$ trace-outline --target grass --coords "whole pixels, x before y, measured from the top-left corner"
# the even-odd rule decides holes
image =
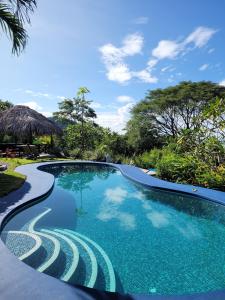
[[[13,170],[17,167],[21,165],[38,162],[46,161],[46,159],[44,160],[35,160],[19,158],[0,158],[0,162],[2,163],[6,163],[8,165],[8,169],[4,172],[0,172],[0,197],[2,197],[8,194],[12,191],[17,189],[22,186],[22,185],[26,179],[26,176],[15,171]],[[50,159],[53,160],[61,160],[59,159]]]
[[[14,171],[15,168],[20,165],[33,162],[32,160],[23,159],[15,158],[0,158],[1,163],[7,163],[8,167],[9,168],[5,171],[0,173],[0,197],[2,197],[6,195],[10,192],[19,188],[24,182],[26,178],[26,176]]]

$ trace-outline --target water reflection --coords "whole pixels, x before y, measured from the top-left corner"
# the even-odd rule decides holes
[[[90,164],[81,164],[77,164],[53,165],[40,167],[42,170],[50,173],[54,175],[57,180],[57,185],[61,187],[62,189],[77,192],[77,196],[79,193],[79,198],[80,202],[79,206],[76,207],[75,211],[76,215],[80,217],[86,215],[87,211],[84,208],[84,193],[83,195],[84,190],[90,189],[90,185],[93,180],[97,177],[101,180],[106,180],[111,174],[116,172],[116,169],[105,166],[96,165]]]
[[[179,193],[154,189],[144,189],[140,185],[136,185],[137,190],[138,188],[138,192],[135,197],[143,201],[143,199],[150,200],[157,203],[160,203],[167,206],[175,208],[178,211],[183,212],[189,215],[202,218],[207,219],[213,220],[225,225],[225,206],[216,203],[211,201],[207,201],[206,199],[201,199],[200,197],[196,197]],[[148,204],[146,202],[142,204],[147,208]]]
[[[129,198],[129,194],[127,190],[122,187],[118,186],[117,187],[105,189],[104,198],[100,206],[100,209],[98,215],[97,213],[97,218],[102,221],[109,221],[113,219],[117,219],[120,223],[120,227],[121,226],[126,230],[131,230],[136,228],[136,221],[134,216],[129,212],[121,211],[120,207],[125,200]]]

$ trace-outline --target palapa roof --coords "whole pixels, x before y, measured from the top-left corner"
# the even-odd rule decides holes
[[[41,114],[34,110],[26,106],[21,105],[17,105],[13,107],[0,113],[0,132],[10,135],[19,136],[26,136],[31,134],[38,135],[49,135],[54,134],[61,135],[63,131],[59,127],[54,121],[50,120]]]

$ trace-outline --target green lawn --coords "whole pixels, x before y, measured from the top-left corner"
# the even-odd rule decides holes
[[[8,165],[8,169],[5,171],[0,173],[0,197],[6,195],[10,192],[19,188],[24,182],[26,178],[26,176],[14,171],[15,168],[20,165],[33,162],[32,160],[12,158],[0,158],[0,162],[9,164]]]
[[[0,158],[0,162],[3,163],[7,163],[8,167],[7,171],[1,172],[0,173],[0,197],[2,197],[6,195],[12,191],[18,189],[24,182],[26,178],[27,177],[13,170],[18,166],[26,164],[44,161],[47,159],[43,160],[36,160],[17,158]],[[61,160],[59,159],[50,159],[53,160]]]

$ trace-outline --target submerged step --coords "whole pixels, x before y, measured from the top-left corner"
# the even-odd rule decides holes
[[[63,229],[59,228],[49,229],[41,228],[41,226],[37,227],[37,223],[52,210],[48,207],[46,210],[35,217],[27,224],[25,228],[28,231],[12,231],[8,234],[15,234],[18,236],[24,236],[28,239],[32,240],[34,242],[25,251],[21,252],[21,255],[17,255],[20,259],[24,261],[31,257],[31,258],[40,250],[45,251],[38,258],[37,254],[38,265],[34,266],[38,271],[52,275],[72,284],[81,284],[91,288],[98,286],[99,282],[109,291],[114,292],[116,287],[116,283],[115,276],[112,264],[106,252],[95,242],[86,236],[68,229]],[[32,266],[29,260],[25,262]]]
[[[42,245],[42,241],[39,236],[36,235],[32,233],[23,231],[9,231],[8,234],[11,235],[9,234],[23,235],[28,237],[34,240],[34,245],[27,251],[18,257],[20,260],[24,260],[26,259],[35,253],[41,246]],[[8,247],[8,244],[7,245]]]
[[[75,235],[65,231],[65,230],[56,229],[55,231],[60,233],[69,237],[73,240],[79,243],[84,249],[87,253],[90,259],[91,263],[91,274],[90,278],[86,284],[84,284],[88,287],[94,287],[97,278],[98,270],[98,266],[96,258],[91,248],[80,238],[76,236]]]
[[[61,279],[68,282],[75,272],[76,269],[78,265],[79,259],[79,253],[78,249],[74,243],[68,238],[62,234],[59,233],[51,230],[43,229],[41,231],[50,235],[54,235],[59,238],[65,241],[68,245],[72,252],[73,256],[72,261],[69,268],[66,272],[61,278]],[[58,242],[59,244],[59,241]]]
[[[104,260],[107,267],[109,279],[109,283],[108,290],[111,292],[115,292],[116,288],[116,282],[114,270],[111,262],[108,256],[101,246],[100,246],[95,242],[89,238],[84,235],[74,231],[67,229],[65,229],[64,232],[66,232],[70,233],[70,234],[81,238],[82,239],[86,241],[90,244],[96,249],[98,250]]]
[[[51,241],[53,248],[52,252],[49,258],[39,267],[36,269],[40,272],[48,271],[48,270],[53,264],[57,259],[59,257],[60,249],[60,244],[58,240],[50,235],[46,233],[43,233],[34,229],[37,223],[44,215],[48,214],[51,210],[49,207],[47,210],[40,214],[31,221],[28,227],[28,231],[41,237],[43,237]]]

